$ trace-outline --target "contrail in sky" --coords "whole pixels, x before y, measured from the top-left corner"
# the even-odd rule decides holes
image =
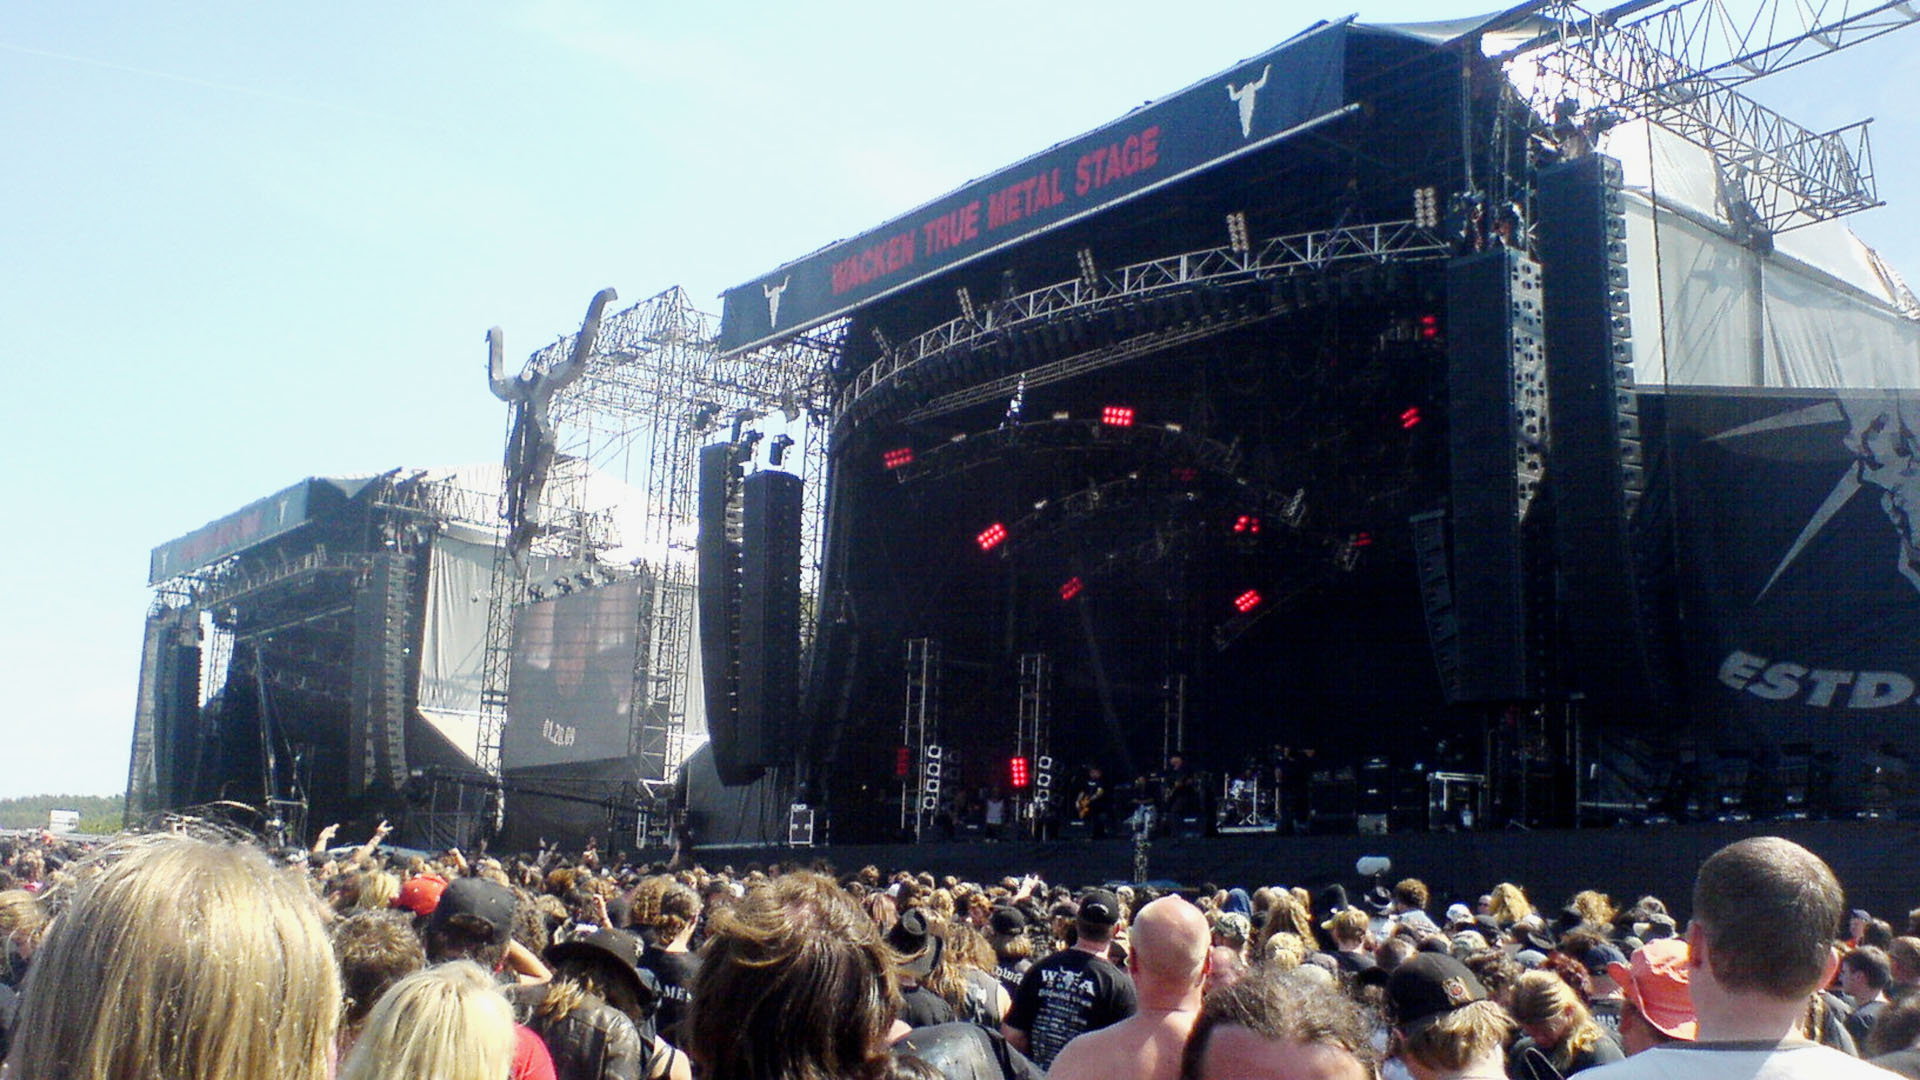
[[[244,95],[291,105],[323,109],[374,120],[391,121],[391,117],[332,102],[286,95],[239,85],[219,82],[157,69],[146,68],[93,58],[0,42],[0,49],[28,55],[64,61]]]

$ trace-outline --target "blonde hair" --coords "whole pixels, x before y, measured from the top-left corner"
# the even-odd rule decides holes
[[[1559,975],[1549,971],[1527,971],[1513,982],[1509,1010],[1521,1025],[1544,1025],[1563,1015],[1569,1016],[1568,1027],[1547,1054],[1555,1067],[1564,1073],[1575,1058],[1607,1036],[1575,992]]]
[[[342,992],[319,903],[299,878],[274,864],[257,848],[173,834],[153,834],[116,841],[94,858],[99,872],[79,876],[68,905],[37,951],[13,1035],[10,1069],[21,1079],[103,1080],[138,1076],[147,1080],[222,1080],[268,1076],[293,1080],[328,1080]]]
[[[1581,913],[1583,921],[1604,931],[1611,928],[1617,917],[1617,911],[1611,899],[1607,894],[1594,890],[1584,890],[1575,894],[1572,900],[1572,906]]]
[[[359,880],[355,907],[364,910],[379,910],[390,908],[399,894],[400,885],[396,875],[385,872],[365,873]]]
[[[1427,1068],[1435,1070],[1458,1070],[1487,1055],[1500,1053],[1513,1027],[1513,1022],[1505,1011],[1492,1000],[1480,1000],[1441,1014],[1426,1027],[1402,1040],[1402,1052]]]
[[[33,894],[25,890],[16,889],[0,891],[0,940],[16,937],[30,947],[36,944],[46,926],[47,920],[46,915]]]
[[[1499,925],[1506,927],[1534,914],[1534,909],[1521,888],[1511,883],[1499,883],[1491,892],[1490,913]]]
[[[516,1043],[512,1009],[483,969],[469,961],[458,961],[419,971],[398,981],[377,1003],[338,1080],[421,1080],[500,1080],[510,1074]]]
[[[1300,966],[1305,960],[1308,950],[1302,938],[1295,934],[1283,931],[1275,933],[1268,937],[1259,955],[1266,966],[1278,971],[1290,971]]]

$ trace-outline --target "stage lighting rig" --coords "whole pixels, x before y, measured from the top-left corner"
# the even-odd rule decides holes
[[[769,452],[769,461],[772,466],[783,466],[786,451],[795,444],[795,440],[784,432],[775,436],[770,445]]]
[[[1230,249],[1236,253],[1245,254],[1251,251],[1251,246],[1247,223],[1244,212],[1237,211],[1226,215]]]

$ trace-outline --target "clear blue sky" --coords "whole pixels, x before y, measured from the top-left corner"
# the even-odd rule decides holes
[[[483,382],[485,328],[504,325],[513,361],[576,325],[592,292],[612,284],[629,303],[678,283],[712,311],[716,292],[1203,77],[1350,6],[1206,1],[1174,6],[1101,0],[933,5],[874,2],[684,4],[619,2],[107,4],[12,4],[0,26],[0,336],[8,525],[0,538],[0,795],[118,792],[125,785],[150,547],[306,476],[499,459],[505,413]],[[1754,94],[1814,128],[1874,115],[1884,209],[1859,216],[1853,226],[1907,272],[1920,278],[1920,119],[1914,115],[1920,31],[1911,30],[1754,88]],[[1402,0],[1379,0],[1359,13],[1382,23],[1472,13]]]

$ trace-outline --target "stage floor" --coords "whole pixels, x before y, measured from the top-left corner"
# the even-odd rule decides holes
[[[1426,881],[1434,898],[1429,910],[1436,915],[1454,900],[1469,903],[1503,880],[1522,885],[1536,906],[1551,914],[1580,889],[1600,888],[1623,909],[1644,894],[1659,896],[1679,919],[1690,909],[1691,883],[1698,864],[1719,847],[1746,836],[1781,835],[1807,846],[1831,864],[1846,891],[1848,908],[1863,908],[1903,929],[1908,911],[1920,905],[1920,824],[1882,821],[1678,825],[1592,829],[1289,837],[1266,834],[1154,840],[1149,851],[1147,879],[1196,886],[1300,885],[1312,890],[1337,881],[1353,891],[1372,882],[1354,873],[1361,856],[1386,856],[1393,861],[1386,885],[1410,875]],[[1130,839],[786,847],[702,847],[696,860],[710,867],[825,862],[842,876],[870,863],[885,870],[908,869],[981,882],[1035,871],[1048,881],[1073,885],[1134,880],[1134,849]]]

